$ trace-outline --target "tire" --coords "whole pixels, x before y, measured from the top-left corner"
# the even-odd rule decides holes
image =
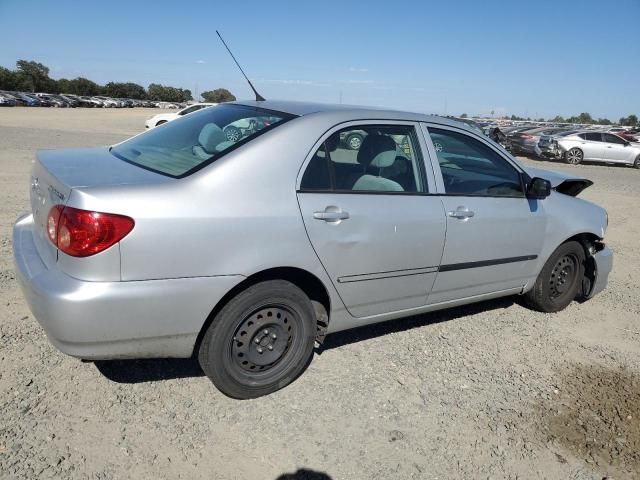
[[[640,169],[640,154],[635,160],[633,167],[637,169]]]
[[[566,163],[573,165],[579,165],[582,161],[584,156],[582,151],[578,148],[573,148],[565,153],[565,159]]]
[[[157,127],[163,124],[167,123],[167,121],[166,120],[162,120],[158,122],[157,122],[155,126]]]
[[[575,241],[569,241],[559,246],[548,259],[538,277],[532,289],[524,295],[525,304],[535,310],[548,313],[561,311],[569,305],[577,296],[581,286],[584,275],[585,252],[583,246]]]
[[[306,368],[312,358],[316,331],[316,321],[312,304],[304,292],[292,283],[282,280],[272,280],[259,283],[244,290],[228,302],[217,314],[204,334],[198,353],[199,362],[204,372],[222,393],[235,399],[250,399],[273,393],[294,381]]]
[[[362,146],[363,136],[355,133],[350,135],[346,138],[345,142],[349,150],[358,150]]]
[[[229,126],[224,129],[224,132],[226,136],[228,141],[234,142],[234,143],[238,141],[242,138],[242,134],[241,130],[236,127],[232,126]]]

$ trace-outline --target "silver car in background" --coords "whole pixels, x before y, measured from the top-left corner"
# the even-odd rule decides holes
[[[619,136],[612,133],[597,131],[579,131],[568,135],[555,138],[551,143],[547,151],[548,156],[564,159],[568,163],[574,165],[587,161],[626,164],[640,169],[640,144],[631,142]]]
[[[234,398],[252,398],[276,391],[294,380],[309,364],[315,347],[328,333],[499,297],[518,294],[529,307],[544,312],[560,311],[576,298],[591,298],[606,286],[613,255],[603,242],[608,221],[605,209],[574,197],[591,184],[590,180],[524,167],[489,138],[457,121],[421,114],[306,103],[264,101],[229,103],[203,109],[109,148],[39,151],[31,176],[31,212],[20,218],[14,227],[13,244],[17,275],[30,308],[54,345],[67,354],[86,359],[197,356],[205,373],[222,392]],[[234,142],[224,133],[227,125],[255,124]],[[357,149],[343,142],[355,131],[363,138]]]

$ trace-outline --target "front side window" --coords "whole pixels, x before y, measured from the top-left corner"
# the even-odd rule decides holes
[[[158,173],[176,178],[184,177],[211,163],[235,148],[249,141],[268,130],[275,128],[294,117],[290,114],[237,104],[227,104],[202,109],[173,122],[168,123],[161,128],[151,130],[113,147],[110,150],[113,155],[127,162]]]
[[[604,141],[608,143],[623,145],[625,144],[625,141],[621,138],[616,135],[605,133],[604,136]]]
[[[447,130],[439,129],[430,127],[428,130],[436,152],[447,194],[460,195],[501,196],[524,196],[519,172],[506,160],[487,145],[467,135]]]
[[[409,192],[414,193],[426,191],[421,168],[422,160],[414,127],[403,125],[361,125],[347,128],[336,132],[326,139],[311,159],[303,175],[300,187],[302,191],[378,192],[396,193]]]

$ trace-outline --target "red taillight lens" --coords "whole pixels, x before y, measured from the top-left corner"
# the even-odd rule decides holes
[[[521,138],[528,139],[532,139],[533,137],[532,135],[526,134],[521,134]]]
[[[55,205],[49,213],[47,223],[47,230],[49,238],[56,247],[68,255],[79,257],[87,257],[98,253],[108,248],[123,239],[135,226],[134,220],[129,217],[113,214],[88,211],[60,205]]]

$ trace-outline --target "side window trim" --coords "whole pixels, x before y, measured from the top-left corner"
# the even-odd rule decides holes
[[[482,143],[503,159],[513,169],[520,174],[528,175],[524,170],[511,159],[484,139],[475,133],[447,125],[443,125],[432,122],[421,122],[424,138],[426,142],[433,171],[436,179],[437,189],[437,194],[448,196],[468,196],[461,194],[447,194],[442,173],[435,148],[429,132],[429,128],[451,131],[451,132],[466,135]],[[495,198],[525,198],[524,194],[521,196],[515,196],[511,197],[505,196],[495,196]],[[477,195],[467,195],[470,196],[479,196]],[[524,185],[522,185],[523,189],[524,192]]]
[[[364,195],[368,194],[381,195],[431,195],[437,193],[437,185],[435,176],[430,165],[430,155],[426,152],[427,145],[425,141],[420,122],[404,120],[374,119],[363,119],[342,122],[334,125],[324,132],[321,136],[313,145],[307,154],[298,172],[296,183],[296,193],[323,193]],[[419,177],[425,188],[426,192],[390,192],[335,190],[335,187],[328,191],[307,191],[301,189],[301,183],[305,172],[316,152],[326,141],[329,137],[338,131],[353,127],[355,129],[359,126],[372,126],[370,125],[391,126],[398,126],[413,127],[417,143],[416,147],[420,150],[415,161],[422,161],[421,168],[418,168]],[[331,178],[331,184],[335,186],[335,179]]]

